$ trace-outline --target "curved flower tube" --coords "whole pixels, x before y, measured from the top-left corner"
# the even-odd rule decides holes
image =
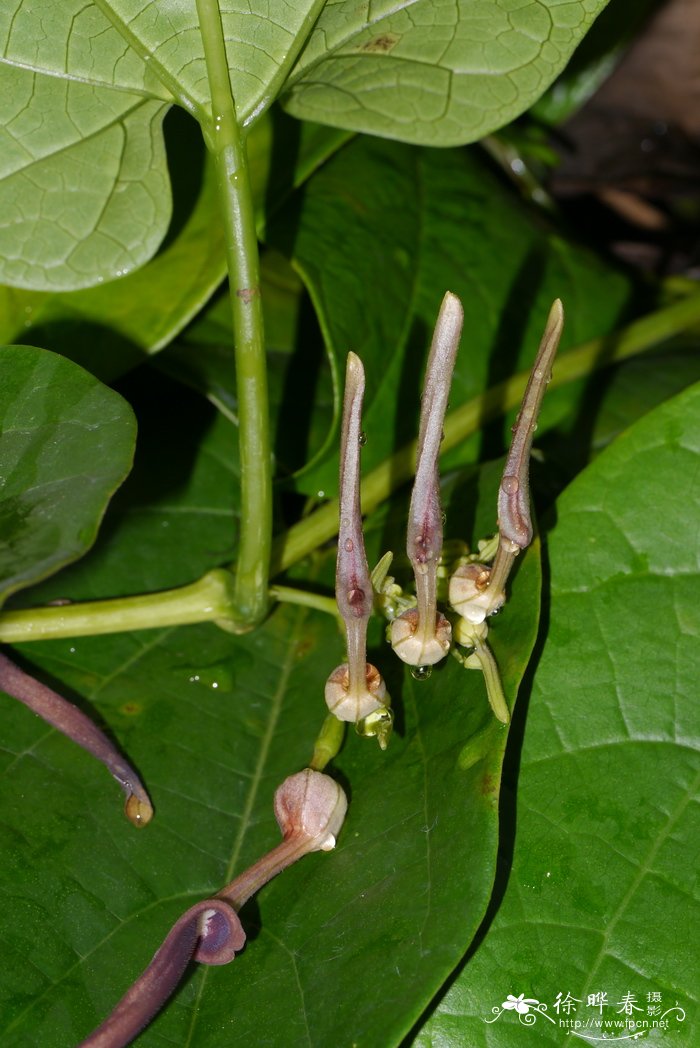
[[[136,772],[122,756],[106,735],[75,705],[21,669],[5,656],[0,654],[0,689],[21,702],[48,723],[103,763],[122,788],[126,796],[125,813],[133,825],[143,828],[153,817],[153,807],[146,789]]]
[[[212,965],[228,964],[245,943],[245,933],[234,908],[222,899],[208,899],[196,904],[185,912],[175,924],[143,973],[132,985],[109,1016],[78,1048],[125,1048],[162,1008],[177,987],[189,963],[193,960]]]

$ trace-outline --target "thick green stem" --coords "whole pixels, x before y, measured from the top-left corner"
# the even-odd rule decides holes
[[[700,322],[700,295],[695,295],[636,321],[618,333],[592,340],[560,356],[557,361],[549,388],[553,389],[583,377],[595,370],[618,362],[647,350],[668,338]],[[441,455],[452,449],[478,430],[486,422],[518,406],[527,387],[530,371],[519,374],[497,385],[446,415]],[[272,549],[271,571],[273,575],[285,570],[333,537],[337,530],[338,501],[333,499],[277,538]],[[361,499],[364,514],[371,512],[413,476],[417,442],[412,441],[383,462],[366,476],[362,484]]]
[[[96,635],[213,621],[225,629],[235,631],[233,612],[233,578],[225,569],[216,569],[206,574],[196,582],[176,589],[130,597],[99,601],[41,607],[14,611],[6,611],[0,614],[0,643],[20,643],[36,640]]]
[[[24,643],[36,640],[78,637],[199,623],[212,621],[227,631],[237,632],[238,626],[233,603],[234,577],[225,569],[215,569],[194,583],[170,590],[136,596],[70,604],[51,605],[0,613],[0,643]],[[332,598],[289,587],[270,587],[269,600],[315,608],[331,615],[340,623],[336,601]]]
[[[196,0],[212,102],[211,126],[204,128],[205,139],[215,161],[223,223],[226,233],[230,296],[232,309],[238,406],[242,512],[238,559],[235,577],[234,602],[238,628],[245,631],[264,619],[268,605],[268,584],[272,521],[271,464],[265,347],[259,273],[259,256],[253,203],[245,145],[235,111],[218,0]]]

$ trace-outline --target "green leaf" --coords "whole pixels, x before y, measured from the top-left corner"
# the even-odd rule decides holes
[[[475,141],[521,114],[538,98],[560,72],[597,15],[604,9],[606,0],[580,0],[576,2],[516,0],[460,0],[456,4],[425,0],[398,6],[388,0],[370,7],[359,6],[350,0],[324,5],[314,31],[289,79],[284,105],[295,116],[416,143],[442,146]]]
[[[220,217],[213,166],[207,155],[198,125],[178,109],[171,110],[165,123],[167,155],[174,191],[174,215],[167,239],[155,257],[142,268],[116,280],[83,290],[52,293],[0,286],[0,341],[28,340],[61,353],[92,371],[104,381],[110,381],[172,341],[203,306],[226,276],[225,239]],[[277,112],[258,122],[247,138],[247,150],[254,200],[260,228],[284,199],[348,138],[336,130],[299,123]],[[228,315],[227,355],[231,339]],[[232,371],[229,360],[225,370]]]
[[[647,994],[660,993],[662,1008],[683,1008],[669,1016],[675,1045],[696,1045],[698,961],[693,929],[697,922],[696,869],[698,760],[696,699],[700,641],[696,476],[700,465],[700,385],[696,385],[646,416],[623,435],[575,481],[558,502],[555,525],[548,540],[551,587],[550,623],[533,683],[518,780],[517,831],[512,867],[501,870],[506,892],[482,942],[416,1038],[417,1045],[516,1045],[522,1041],[516,1013],[508,1010],[486,1026],[509,993],[545,1001],[556,1024],[535,1016],[538,1043],[560,1045],[565,1033],[552,1006],[558,992],[578,999],[576,1019],[599,1015],[587,1006],[587,995],[605,991],[611,1004],[602,1017],[616,1019],[622,996],[632,992],[643,1011],[632,1018],[649,1020]],[[513,815],[504,851],[511,847]]]
[[[416,434],[422,370],[440,302],[446,288],[461,296],[465,310],[464,334],[450,397],[451,410],[518,370],[531,366],[552,299],[562,297],[567,318],[562,350],[613,328],[630,294],[630,284],[620,273],[562,238],[506,189],[477,151],[415,149],[389,142],[358,138],[333,157],[268,228],[268,242],[289,253],[308,288],[329,350],[339,369],[349,348],[362,358],[368,375],[363,426],[369,437],[362,456],[367,471]],[[298,485],[306,494],[335,491],[338,463],[334,454],[304,476]],[[472,461],[479,455],[479,441],[471,440],[447,458],[448,465]],[[488,450],[495,457],[503,452],[502,443]],[[549,403],[550,417],[560,418]]]
[[[284,606],[256,633],[236,638],[208,626],[23,646],[20,654],[62,689],[89,702],[136,764],[152,791],[157,816],[144,833],[135,833],[124,820],[114,790],[99,768],[17,706],[3,709],[1,832],[12,860],[0,868],[1,889],[14,901],[0,921],[5,948],[0,959],[0,1007],[3,1047],[16,1048],[28,1037],[69,1048],[103,1017],[154,952],[173,920],[197,898],[205,897],[279,839],[270,804],[276,785],[307,762],[324,714],[323,685],[330,670],[342,660],[342,642],[332,618]],[[242,915],[250,937],[245,951],[230,967],[196,972],[162,1016],[136,1042],[144,1048],[165,1043],[290,1045],[303,1037],[320,1046],[335,1042],[341,1029],[361,1043],[397,1044],[460,958],[480,922],[489,897],[496,855],[498,787],[506,731],[490,714],[481,676],[450,660],[427,681],[415,682],[383,643],[371,656],[386,672],[399,726],[387,753],[350,733],[336,766],[351,795],[350,813],[334,854],[310,856],[263,890]],[[102,546],[62,576],[71,593],[86,595],[91,585],[117,587],[131,551],[130,585],[153,584],[160,565],[159,541],[196,502],[186,483],[155,509],[145,505],[136,526],[127,513],[113,515]],[[493,639],[512,703],[536,633],[540,574],[536,548],[520,563],[507,610],[494,626]],[[206,439],[193,465],[203,511],[205,496],[223,481],[214,445]],[[180,531],[180,570],[194,569],[198,543]],[[458,481],[447,512],[458,520],[461,500],[472,494]],[[495,471],[485,475],[487,519],[493,520]],[[155,570],[142,554],[153,549]]]
[[[7,219],[0,229],[0,280],[15,287],[54,292],[84,288],[128,274],[151,259],[166,232],[172,208],[160,126],[170,104],[175,101],[198,119],[206,133],[211,121],[210,93],[195,0],[166,0],[144,7],[140,0],[100,0],[95,4],[74,0],[48,7],[37,0],[14,0],[0,14],[0,146],[0,207]],[[474,140],[526,109],[555,77],[605,1],[518,3],[493,0],[442,10],[435,0],[420,0],[407,11],[385,5],[369,14],[347,2],[325,6],[318,0],[252,10],[223,1],[220,8],[238,119],[244,126],[255,122],[280,93],[299,53],[286,103],[292,114],[351,130],[363,130],[416,142],[444,145]]]
[[[240,480],[233,425],[201,399],[148,367],[135,371],[119,388],[135,410],[139,434],[132,472],[110,503],[100,534],[89,555],[20,597],[20,603],[34,605],[58,599],[91,600],[166,589],[190,583],[212,568],[227,565],[236,557]]]
[[[82,290],[51,293],[6,287],[0,288],[0,333],[5,339],[29,338],[64,354],[109,381],[168,343],[202,307],[225,276],[225,242],[220,220],[213,167],[207,160],[198,127],[188,118],[174,112],[170,118],[169,157],[174,173],[176,214],[181,227],[155,258],[144,267],[118,279]],[[257,135],[253,142],[253,162],[269,151],[269,135]],[[167,183],[167,170],[162,173]]]
[[[109,498],[128,473],[132,460],[135,438],[134,415],[126,402],[77,366],[52,353],[30,346],[11,346],[0,349],[3,382],[0,391],[0,511],[3,543],[0,547],[0,599],[43,578],[81,556],[92,544]]]
[[[120,90],[111,91],[89,82],[46,74],[32,63],[20,67],[21,57],[11,48],[5,56],[12,65],[0,65],[0,212],[4,217],[0,230],[1,281],[18,287],[52,291],[85,287],[128,273],[151,258],[166,232],[171,212],[170,190],[166,172],[161,124],[168,107],[163,101]],[[62,41],[53,39],[50,24],[42,30],[49,38],[45,43],[60,55]],[[5,35],[12,11],[0,16],[0,36]]]

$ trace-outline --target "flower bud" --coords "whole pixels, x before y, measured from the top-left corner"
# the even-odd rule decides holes
[[[340,785],[328,775],[308,768],[287,778],[276,791],[274,801],[274,813],[285,841],[292,839],[309,842],[304,851],[331,850],[335,847],[337,835],[342,827],[347,809],[347,799]]]
[[[406,611],[392,621],[390,629],[390,638],[392,646],[397,655],[406,663],[413,666],[429,666],[439,662],[449,651],[451,640],[451,625],[444,615],[436,611],[434,629],[429,632],[423,629],[424,622],[417,607]]]
[[[486,565],[479,563],[468,563],[459,566],[449,581],[449,601],[454,610],[463,618],[474,625],[483,622],[485,618],[503,604],[505,596],[501,594],[502,599],[494,604],[493,593],[489,588],[491,570]]]
[[[328,708],[339,720],[356,722],[379,710],[390,705],[384,681],[378,670],[371,664],[365,663],[364,681],[357,684],[351,681],[349,664],[343,663],[332,672],[325,685],[325,698]]]

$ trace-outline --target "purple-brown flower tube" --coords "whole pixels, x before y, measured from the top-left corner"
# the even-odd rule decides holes
[[[436,325],[427,366],[422,400],[416,472],[410,506],[407,533],[407,554],[414,570],[418,608],[408,610],[393,620],[391,627],[391,644],[403,662],[416,666],[431,665],[441,660],[450,649],[451,625],[437,610],[437,573],[443,538],[442,514],[439,491],[438,460],[444,419],[463,322],[463,310],[460,299],[448,291],[443,300]]]
[[[216,965],[228,964],[245,943],[246,936],[236,912],[232,905],[217,897],[199,902],[185,912],[175,924],[145,970],[127,991],[109,1016],[78,1048],[125,1048],[158,1013],[178,986],[190,961]]]
[[[23,703],[44,720],[103,763],[122,788],[126,796],[125,813],[134,826],[143,827],[152,819],[153,807],[146,789],[133,768],[128,764],[105,734],[75,705],[19,668],[5,656],[0,654],[0,689]]]
[[[296,860],[309,852],[334,848],[347,808],[347,799],[341,787],[330,776],[308,768],[287,778],[276,791],[274,802],[275,815],[284,840],[213,897],[194,905],[176,922],[147,968],[129,989],[110,1015],[78,1048],[125,1048],[166,1003],[177,987],[189,963],[193,961],[213,965],[228,964],[244,945],[246,937],[237,912],[258,889]]]
[[[336,601],[346,629],[347,662],[336,668],[327,680],[324,696],[329,709],[339,720],[357,722],[390,704],[384,683],[377,669],[366,662],[366,632],[373,605],[373,592],[363,539],[360,497],[360,467],[361,415],[365,384],[364,369],[360,359],[353,353],[348,353],[341,436],[339,490],[339,527],[336,569]]]
[[[529,464],[534,434],[546,387],[550,380],[553,361],[561,336],[564,319],[562,302],[558,299],[552,305],[513,431],[513,437],[499,488],[498,501],[499,544],[493,564],[486,578],[482,573],[489,570],[482,565],[469,565],[457,571],[450,582],[450,603],[459,614],[473,623],[478,623],[502,606],[505,600],[505,585],[516,556],[529,545],[532,539],[529,487]]]

